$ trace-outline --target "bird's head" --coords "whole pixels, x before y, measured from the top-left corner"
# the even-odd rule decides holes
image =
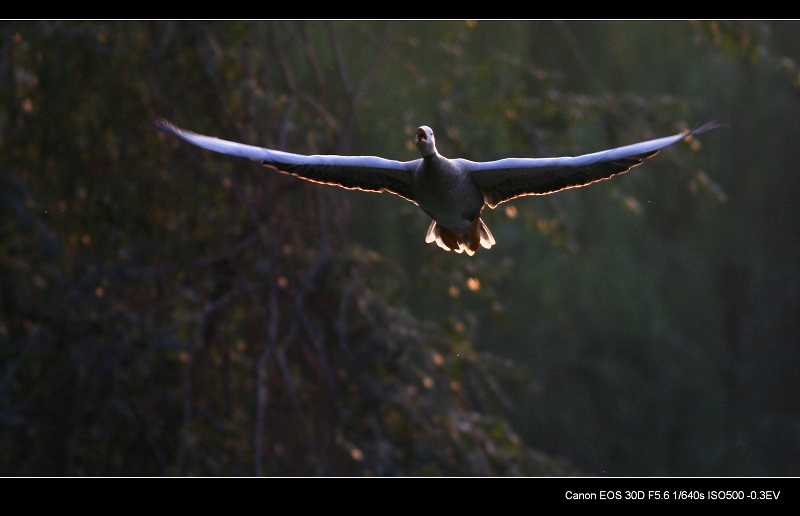
[[[416,145],[423,157],[434,155],[438,153],[436,148],[434,135],[432,129],[427,126],[420,126],[417,131],[416,136]]]

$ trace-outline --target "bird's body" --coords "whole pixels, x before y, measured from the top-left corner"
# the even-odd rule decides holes
[[[710,123],[680,134],[576,157],[550,158],[509,158],[491,162],[474,162],[463,159],[448,159],[437,152],[433,132],[428,126],[421,126],[417,131],[416,145],[423,157],[407,163],[371,156],[300,155],[236,143],[181,130],[163,119],[156,124],[162,130],[172,133],[193,144],[220,153],[254,159],[281,172],[319,183],[336,185],[346,188],[380,192],[387,190],[415,203],[433,219],[426,236],[426,242],[435,242],[443,249],[474,254],[480,246],[489,248],[496,242],[479,215],[486,205],[492,208],[503,202],[520,196],[549,194],[566,188],[583,186],[627,171],[664,148],[688,137],[718,127],[717,123]]]
[[[414,195],[414,199],[421,208],[439,223],[455,232],[463,232],[469,228],[480,213],[484,204],[483,194],[474,182],[470,180],[469,176],[457,162],[440,156],[425,157],[413,173],[412,191]]]

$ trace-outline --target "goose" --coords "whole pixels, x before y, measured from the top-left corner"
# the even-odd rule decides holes
[[[388,191],[416,204],[433,219],[424,238],[427,243],[435,243],[444,250],[473,255],[481,246],[489,250],[496,242],[492,234],[480,216],[485,206],[492,208],[520,196],[549,194],[569,188],[580,187],[624,173],[671,145],[720,126],[717,122],[706,123],[678,134],[574,157],[536,158],[509,158],[485,162],[446,158],[437,151],[433,129],[424,125],[417,128],[415,143],[422,157],[416,160],[403,162],[372,156],[302,155],[238,143],[199,134],[180,128],[161,118],[155,122],[157,128],[202,148],[223,154],[253,159],[280,172],[313,182],[372,192]]]

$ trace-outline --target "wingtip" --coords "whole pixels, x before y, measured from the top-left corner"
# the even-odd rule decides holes
[[[686,135],[696,135],[704,133],[715,129],[728,127],[728,124],[722,121],[715,120],[711,122],[705,123],[690,130]]]
[[[171,123],[167,120],[163,118],[159,118],[152,121],[152,125],[158,130],[165,132],[173,133],[174,134],[179,131],[178,128]]]
[[[715,129],[728,127],[728,123],[723,120],[716,119],[706,122],[711,114],[710,111],[705,117],[691,129],[686,132],[687,136],[701,134]]]

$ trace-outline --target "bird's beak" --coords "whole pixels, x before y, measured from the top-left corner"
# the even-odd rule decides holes
[[[427,141],[427,136],[424,130],[420,128],[417,132],[417,142],[426,141]]]

